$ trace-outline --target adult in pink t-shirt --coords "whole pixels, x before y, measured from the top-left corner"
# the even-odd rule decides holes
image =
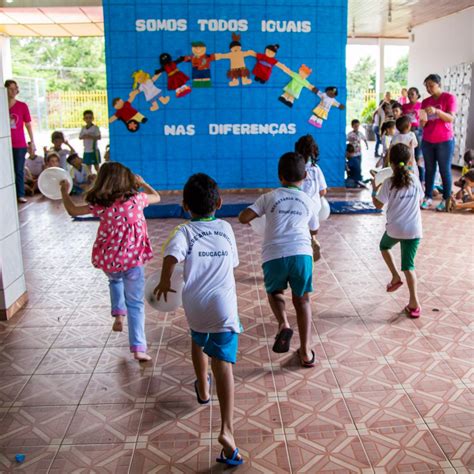
[[[422,101],[420,115],[420,124],[423,128],[422,148],[426,171],[425,190],[425,197],[421,207],[427,210],[431,205],[436,168],[438,164],[443,186],[443,201],[435,208],[439,211],[448,211],[452,190],[452,176],[451,167],[454,145],[453,123],[456,111],[456,96],[442,91],[440,75],[430,74],[423,82],[430,96]]]
[[[9,105],[11,136],[12,145],[17,199],[19,203],[25,203],[24,174],[25,160],[27,149],[27,144],[24,131],[24,126],[27,130],[30,138],[33,153],[35,149],[30,113],[26,103],[16,100],[19,90],[17,83],[13,80],[6,80],[4,85],[7,89]]]

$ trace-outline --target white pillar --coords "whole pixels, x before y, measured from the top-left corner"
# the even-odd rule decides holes
[[[0,37],[0,158],[0,201],[1,205],[0,220],[0,319],[8,319],[26,303],[27,299],[26,285],[23,264],[15,186],[10,129],[10,118],[9,114],[7,92],[3,86],[4,80],[11,77],[11,66],[10,43],[8,38]]]
[[[3,79],[2,84],[4,80],[12,78],[12,62],[11,53],[10,38],[5,36],[0,35],[0,67]]]
[[[384,84],[385,80],[384,75],[384,52],[385,44],[383,38],[378,38],[378,55],[376,69],[376,100],[377,104],[382,98],[384,93]]]

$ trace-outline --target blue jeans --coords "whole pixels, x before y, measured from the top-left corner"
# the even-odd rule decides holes
[[[12,148],[13,160],[15,177],[15,181],[17,198],[25,197],[24,176],[25,159],[27,148]]]
[[[109,280],[109,284],[112,312],[112,316],[123,316],[127,315],[128,323],[130,352],[146,352],[147,348],[145,333],[144,289],[145,284],[144,271],[144,266],[138,266],[123,272],[106,273]]]
[[[348,178],[352,179],[357,182],[362,181],[361,166],[361,155],[355,155],[357,156],[353,156],[348,159],[348,166],[349,170],[348,174]]]
[[[452,139],[447,141],[438,143],[431,143],[424,140],[422,142],[422,150],[425,163],[426,176],[425,185],[425,197],[431,199],[433,190],[436,171],[436,164],[438,164],[443,186],[443,199],[447,199],[451,196],[452,190],[452,179],[451,166],[454,149],[454,140]]]
[[[412,128],[412,130],[415,134],[418,142],[418,146],[416,147],[414,151],[415,157],[415,161],[416,161],[419,173],[419,179],[422,184],[425,180],[425,169],[424,167],[419,165],[422,155],[421,145],[422,143],[422,132],[421,128],[417,127],[416,128]]]
[[[380,136],[380,127],[376,125],[374,125],[373,128],[373,130],[376,136],[375,151],[375,156],[379,156],[379,151],[378,153],[379,148],[382,144]]]

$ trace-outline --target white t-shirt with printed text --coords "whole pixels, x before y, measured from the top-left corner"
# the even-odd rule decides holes
[[[220,219],[190,221],[177,227],[165,248],[164,257],[173,256],[180,262],[184,262],[183,306],[189,326],[194,331],[207,333],[232,332],[238,333],[242,331],[238,314],[236,287],[233,268],[239,265],[237,248],[234,234],[231,225],[227,222]]]
[[[282,187],[260,196],[254,204],[249,207],[259,216],[266,215],[266,223],[262,248],[262,263],[272,260],[297,255],[313,255],[310,232],[319,229],[318,213],[315,202],[304,192],[298,188]]]
[[[301,188],[316,204],[316,212],[318,213],[321,208],[321,204],[320,191],[327,189],[327,186],[324,175],[321,169],[318,165],[312,165],[310,161],[306,165],[306,171],[307,175],[305,179]]]
[[[387,205],[386,212],[386,231],[389,237],[396,239],[413,239],[422,237],[422,226],[420,204],[424,195],[423,189],[419,180],[416,176],[411,175],[411,182],[409,186],[401,189],[391,188],[392,184],[392,178],[389,178],[384,181],[376,197],[377,200]]]
[[[87,153],[95,152],[97,147],[96,142],[100,139],[101,135],[100,130],[96,125],[93,125],[87,129],[86,126],[82,127],[79,135],[79,139],[83,139],[84,144],[84,152]],[[95,139],[87,138],[83,138],[85,135],[92,135],[96,137]]]

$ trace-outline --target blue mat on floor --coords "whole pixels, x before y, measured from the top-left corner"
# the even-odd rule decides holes
[[[355,201],[330,201],[331,214],[359,214],[378,213],[382,212],[375,208],[371,202]],[[145,209],[145,217],[149,219],[164,218],[174,218],[187,219],[190,217],[179,204],[160,204],[150,206]],[[239,203],[237,204],[224,204],[221,209],[217,211],[216,216],[221,218],[226,217],[236,217],[244,209],[248,207],[251,203]],[[88,216],[84,217],[75,217],[74,221],[92,221],[99,219],[95,217]]]

